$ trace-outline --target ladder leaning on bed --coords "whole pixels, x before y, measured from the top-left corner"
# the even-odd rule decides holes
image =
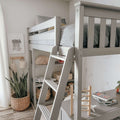
[[[40,120],[41,116],[41,114],[43,114],[46,120],[57,120],[59,113],[62,102],[64,98],[64,94],[66,86],[68,80],[68,76],[70,71],[73,64],[74,54],[74,47],[66,47],[66,49],[59,51],[61,49],[57,49],[59,48],[60,28],[60,19],[59,17],[55,17],[45,22],[38,25],[34,26],[33,27],[29,29],[29,37],[30,41],[32,41],[34,41],[36,38],[33,36],[36,36],[36,33],[38,37],[40,34],[36,32],[43,30],[47,28],[54,27],[54,45],[55,47],[44,45],[36,44],[33,42],[31,45],[31,42],[30,43],[30,49],[33,51],[35,49],[48,52],[51,52],[45,75],[43,85],[42,90],[39,97],[37,106],[36,111],[34,116],[34,120]],[[56,59],[58,59],[64,61],[64,62],[61,74],[58,85],[53,81],[55,80],[51,78],[52,76],[53,71]],[[51,88],[56,92],[55,97],[53,102],[53,106],[51,112],[51,114],[45,105],[45,102],[46,94],[49,86]],[[51,50],[52,47],[52,52]],[[32,35],[33,37],[31,37]],[[59,56],[58,54],[59,52]]]
[[[57,47],[58,46],[54,47],[50,56],[49,61],[45,75],[44,80],[44,81],[41,93],[39,97],[39,98],[35,114],[34,119],[35,120],[40,120],[41,116],[42,113],[43,115],[44,116],[46,120],[57,120],[58,118],[59,112],[62,102],[64,98],[64,96],[66,85],[68,80],[68,76],[70,72],[72,65],[74,57],[74,49],[72,46],[69,50],[68,48],[67,54],[68,55],[64,56],[57,55]],[[55,80],[51,78],[55,63],[56,59],[58,59],[64,61],[64,62],[61,74],[58,85],[53,81]],[[45,103],[46,94],[47,94],[48,87],[49,87],[55,91],[56,92],[53,104],[51,111],[51,114],[48,109],[45,105],[44,103]]]

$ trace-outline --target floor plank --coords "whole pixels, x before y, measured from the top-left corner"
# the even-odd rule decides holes
[[[19,112],[15,111],[11,109],[7,109],[7,110],[0,111],[0,120],[33,120],[34,112],[34,111],[31,107],[26,110],[21,112]]]
[[[0,110],[0,120],[33,120],[34,113],[34,109],[33,111],[32,107],[28,108],[27,110],[20,112],[15,111],[11,108],[4,110],[6,109],[2,110],[4,109]],[[43,116],[41,116],[41,120],[45,120]],[[52,106],[48,106],[49,111],[50,110]]]

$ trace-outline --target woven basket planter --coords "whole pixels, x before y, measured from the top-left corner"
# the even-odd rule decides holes
[[[39,89],[38,87],[36,90],[36,98],[38,99],[40,94],[41,88]],[[49,100],[51,95],[50,89],[49,88],[46,96],[46,100]]]
[[[24,111],[25,110],[29,107],[30,103],[30,95],[29,94],[25,97],[21,98],[17,98],[13,97],[16,95],[13,94],[11,98],[11,107],[16,111]]]

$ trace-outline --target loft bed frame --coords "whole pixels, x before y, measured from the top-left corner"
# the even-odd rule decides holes
[[[107,55],[120,54],[120,47],[115,47],[115,40],[116,32],[117,20],[120,20],[120,8],[107,5],[105,5],[94,3],[82,1],[75,4],[75,44],[75,54],[76,58],[74,66],[75,68],[74,74],[75,78],[74,77],[75,87],[75,92],[74,105],[75,109],[74,114],[74,120],[81,120],[81,102],[82,84],[82,59],[83,57],[94,56],[100,56]],[[94,42],[94,20],[95,18],[99,18],[101,19],[100,28],[100,35],[99,48],[93,48]],[[110,42],[110,46],[106,48],[105,45],[105,39],[106,19],[111,19],[111,33]],[[88,46],[87,48],[83,48],[83,39],[84,21],[84,17],[89,17],[88,28],[88,43],[87,41]],[[97,120],[103,118],[101,119],[107,120],[112,119],[111,117],[111,113],[114,117],[115,114],[119,116],[120,112],[119,108],[117,112],[117,113],[113,111],[110,111],[100,118],[96,118]]]
[[[96,56],[111,55],[116,54],[120,54],[120,47],[115,47],[115,40],[116,32],[117,20],[120,20],[120,8],[112,6],[99,4],[95,3],[85,2],[86,1],[82,1],[75,4],[75,47],[74,45],[75,51],[74,73],[74,84],[75,88],[74,93],[74,120],[81,120],[81,103],[82,83],[82,59],[83,57]],[[57,46],[62,55],[66,55],[66,49],[68,49],[68,47],[63,47],[59,46],[60,40],[60,19],[59,17],[55,17],[47,21],[33,27],[28,30],[29,32],[29,36],[32,32],[34,37],[34,33],[38,32],[42,30],[47,28],[54,27],[54,34],[55,32],[54,39],[54,46]],[[95,48],[93,47],[94,45],[94,20],[95,18],[99,18],[101,20],[100,27],[100,33],[99,48]],[[106,20],[109,19],[111,20],[111,31],[110,42],[110,46],[106,48],[105,45],[105,40],[106,24]],[[83,48],[83,40],[84,22],[84,17],[88,17],[89,18],[88,25],[88,37],[87,48]],[[35,49],[43,51],[50,52],[52,51],[53,46],[49,46],[37,44],[30,44],[29,48],[31,50]],[[106,116],[109,118],[107,118],[101,117],[103,118],[106,120],[110,119],[109,116],[111,113],[110,111]],[[118,112],[117,116],[118,115],[120,114],[120,111],[116,111]],[[112,112],[113,115],[113,110]]]

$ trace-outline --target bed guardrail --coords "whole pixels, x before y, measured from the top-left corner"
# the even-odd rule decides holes
[[[33,41],[35,40],[39,41],[40,37],[39,36],[41,32],[44,33],[44,31],[47,31],[45,30],[50,28],[54,29],[54,34],[51,34],[55,36],[53,37],[54,39],[54,45],[52,46],[59,46],[60,38],[60,19],[61,21],[60,17],[55,17],[53,18],[41,23],[30,28],[29,27],[28,33],[29,31],[28,35],[29,33],[29,40],[33,40]],[[44,40],[43,37],[42,39]],[[48,37],[47,39],[49,40]]]
[[[79,49],[83,49],[83,41],[84,23],[84,17],[88,17],[88,36],[87,45],[87,49],[96,49],[98,48],[94,48],[94,44],[95,24],[95,19],[98,18],[100,19],[100,27],[99,44],[99,49],[102,48],[102,49],[104,48],[106,52],[106,49],[112,48],[113,51],[113,48],[116,48],[116,31],[118,23],[119,25],[118,21],[120,20],[120,8],[116,7],[112,7],[105,5],[96,4],[87,2],[81,2],[78,4],[76,4],[76,30],[75,34],[76,39],[75,43],[76,45]],[[109,25],[110,25],[110,35],[109,46],[106,47],[105,45],[106,35],[106,22],[107,20],[111,21]],[[119,46],[117,46],[118,48],[120,45],[120,40],[119,42]],[[102,51],[101,49],[100,53]],[[79,32],[79,36],[78,34]],[[86,53],[86,50],[85,51]]]

